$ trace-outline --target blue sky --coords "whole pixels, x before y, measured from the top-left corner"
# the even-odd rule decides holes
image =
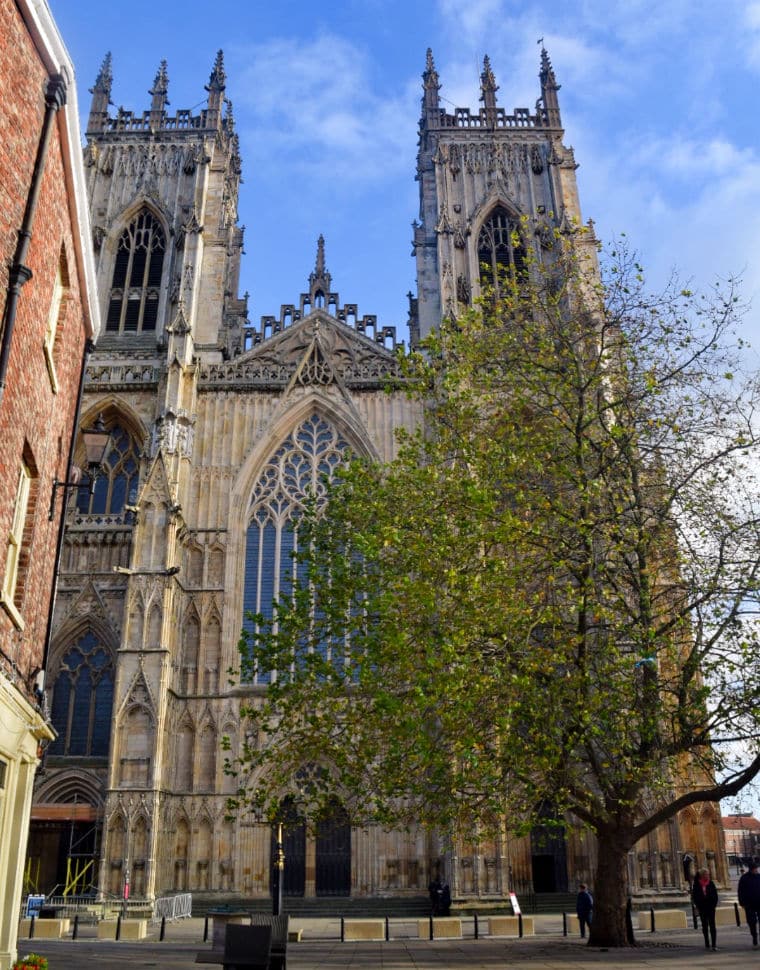
[[[239,216],[247,231],[240,290],[249,292],[252,321],[298,299],[313,266],[318,234],[326,236],[326,262],[342,301],[358,303],[360,312],[377,314],[381,324],[404,327],[407,291],[415,287],[410,228],[419,208],[414,176],[420,84],[427,46],[432,46],[445,100],[451,105],[478,108],[478,79],[484,53],[489,53],[504,108],[532,107],[538,96],[539,37],[543,37],[558,77],[566,143],[575,147],[583,217],[592,218],[603,241],[624,232],[639,252],[655,287],[675,268],[699,287],[731,274],[744,277],[744,296],[755,304],[745,322],[745,335],[760,349],[760,130],[755,100],[760,81],[760,0],[621,0],[548,0],[517,3],[509,0],[334,0],[319,4],[282,0],[278,4],[247,0],[131,0],[127,5],[93,0],[49,0],[77,70],[80,114],[86,120],[92,85],[105,52],[113,52],[113,104],[138,112],[149,108],[149,91],[161,58],[168,61],[170,109],[201,107],[216,50],[224,49],[227,85],[240,135],[243,169]]]

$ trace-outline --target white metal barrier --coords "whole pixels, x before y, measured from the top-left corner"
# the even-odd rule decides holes
[[[191,917],[192,911],[192,893],[184,893],[172,896],[156,898],[153,912],[152,921],[157,922],[165,918],[168,921]]]

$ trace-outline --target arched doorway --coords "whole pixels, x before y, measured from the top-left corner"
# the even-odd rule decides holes
[[[561,821],[557,818],[552,805],[543,805],[539,816],[547,821],[535,826],[531,831],[531,857],[533,888],[534,893],[567,892],[567,858],[564,828]]]
[[[349,896],[351,888],[351,828],[347,812],[337,799],[333,799],[329,804],[323,816],[317,823],[316,840],[315,892],[317,896]]]
[[[305,825],[298,812],[292,797],[287,797],[281,804],[282,834],[285,863],[283,886],[283,895],[293,897],[304,896],[305,886],[306,838]],[[277,857],[277,826],[272,826],[269,857],[273,862],[270,871],[270,892],[274,892],[274,867]]]

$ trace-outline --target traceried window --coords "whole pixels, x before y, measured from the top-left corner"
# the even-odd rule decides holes
[[[122,427],[116,425],[110,431],[110,441],[103,462],[100,473],[96,479],[94,493],[90,495],[88,478],[85,474],[77,496],[77,508],[80,513],[92,515],[120,515],[124,510],[124,506],[135,502],[137,490],[139,470],[138,454],[134,440]]]
[[[123,232],[118,243],[106,323],[106,332],[146,332],[155,331],[157,323],[160,290],[166,244],[164,233],[159,223],[148,210],[142,210]]]
[[[298,549],[298,519],[309,496],[318,499],[325,494],[326,483],[346,457],[348,444],[327,421],[314,413],[295,430],[265,465],[254,488],[249,514],[245,560],[244,613],[259,613],[271,618],[273,602],[293,584],[296,566],[291,554]],[[270,676],[253,674],[252,682],[266,682]],[[245,618],[244,625],[250,629],[251,621]]]
[[[478,240],[478,259],[480,270],[480,282],[483,290],[497,300],[500,295],[505,280],[512,280],[525,272],[526,255],[520,234],[518,221],[499,205],[481,228]]]
[[[107,757],[110,739],[113,701],[113,665],[110,653],[92,632],[88,632],[66,652],[54,686],[51,718],[58,735],[49,748],[51,754]]]

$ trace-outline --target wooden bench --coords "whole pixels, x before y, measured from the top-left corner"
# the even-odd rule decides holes
[[[433,927],[433,939],[457,939],[462,937],[462,922],[460,918],[456,917],[436,917],[432,919]],[[426,919],[424,920],[418,920],[418,935],[420,939],[430,939],[430,921]]]
[[[253,928],[266,928],[271,932],[267,967],[271,970],[286,970],[287,945],[289,940],[289,915],[274,916],[263,914],[250,914],[250,925],[243,925],[232,923],[227,923],[225,929],[225,947],[230,930],[234,930],[233,936],[240,930],[249,930]],[[195,962],[202,964],[225,964],[225,951],[214,945],[211,950],[204,950],[197,953]],[[298,932],[299,939],[301,931]]]
[[[272,926],[262,925],[247,926],[236,924],[229,924],[226,929],[225,941],[223,957],[223,970],[269,970],[270,962],[272,935]]]
[[[345,919],[343,922],[343,938],[345,942],[366,940],[377,941],[385,941],[385,922],[382,918],[368,919]]]
[[[649,911],[639,911],[639,929],[651,931],[654,927],[657,931],[671,929],[687,929],[687,916],[685,910],[669,909],[663,909],[659,910],[654,910],[654,915]]]
[[[251,926],[269,926],[271,930],[270,970],[286,970],[287,945],[289,941],[289,918],[287,914],[275,916],[263,914],[251,914],[250,921]]]

